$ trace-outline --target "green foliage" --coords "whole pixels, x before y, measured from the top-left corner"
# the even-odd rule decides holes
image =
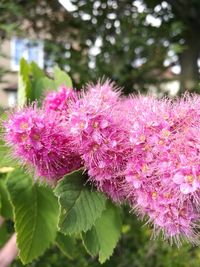
[[[0,139],[0,173],[2,169],[3,168],[7,167],[10,168],[15,167],[17,166],[17,162],[16,161],[12,159],[11,154],[11,153],[10,149],[6,146],[4,141]]]
[[[79,86],[89,80],[95,80],[103,75],[110,77],[124,87],[126,93],[134,91],[146,91],[149,85],[160,82],[162,73],[166,68],[162,65],[171,50],[178,56],[182,55],[187,47],[187,40],[195,36],[195,43],[199,44],[199,19],[200,5],[198,0],[166,1],[164,6],[159,0],[137,1],[83,1],[73,0],[76,10],[70,14],[63,9],[58,1],[24,1],[2,0],[0,4],[0,38],[9,37],[19,29],[18,25],[24,25],[24,20],[29,28],[38,34],[47,30],[52,42],[46,42],[45,47],[49,57],[63,68],[68,67],[71,72],[75,85]],[[12,209],[8,197],[9,188],[10,197],[14,210],[15,227],[18,233],[18,242],[21,258],[27,262],[42,254],[55,238],[58,215],[56,200],[52,189],[32,183],[32,178],[16,169],[8,175],[8,189],[6,184],[4,172],[10,171],[10,167],[16,168],[16,164],[9,157],[9,150],[1,140],[0,143],[0,204],[0,214],[6,218],[12,218]],[[61,212],[59,226],[64,233],[72,233],[86,231],[81,233],[87,251],[94,256],[98,255],[101,263],[111,255],[120,235],[120,218],[116,207],[106,207],[104,197],[89,188],[85,183],[84,177],[76,173],[69,177],[62,178],[55,191],[59,199]],[[199,250],[186,245],[179,250],[157,241],[150,241],[150,232],[126,212],[123,228],[123,235],[112,258],[102,265],[108,267],[140,267],[144,266],[153,267],[188,267],[199,266],[200,258]],[[73,86],[71,80],[63,71],[55,67],[53,77],[49,77],[34,63],[29,64],[22,58],[19,80],[19,93],[18,97],[20,106],[35,100],[40,104],[45,91],[56,90],[59,85]],[[45,255],[27,265],[40,267],[59,266],[93,267],[100,266],[95,257],[89,259],[82,249],[80,242],[76,245],[78,251],[74,252],[74,237],[57,233],[56,244],[67,257],[75,259],[69,261],[54,247],[47,251]],[[148,24],[146,19],[149,14],[161,19],[162,23],[160,27],[154,27]],[[90,51],[100,39],[97,55],[91,55]],[[173,57],[170,64],[174,65],[179,61],[179,57]],[[140,13],[136,3],[142,3],[144,9]],[[84,19],[84,13],[91,17],[88,21]],[[19,262],[12,266],[22,266]],[[135,64],[142,60],[142,65]],[[24,238],[30,235],[33,238]]]
[[[11,153],[10,148],[6,145],[4,140],[0,138],[0,173],[6,173],[11,170],[18,165],[16,161],[16,159],[15,161],[11,155]],[[7,115],[4,113],[2,114],[0,114],[0,131],[2,134],[5,130],[3,126],[3,124],[6,120],[7,119]]]
[[[41,78],[45,77],[45,75],[44,71],[40,68],[39,67],[36,63],[32,61],[29,66],[30,66],[30,71],[32,75],[33,81],[36,81]]]
[[[17,235],[17,242],[19,250],[19,256],[23,263],[25,264],[32,261],[34,259],[44,253],[44,252],[56,238],[58,215],[58,205],[57,200],[53,194],[52,190],[46,186],[37,184],[38,183],[33,184],[32,178],[28,175],[21,169],[17,169],[9,174],[7,182],[8,189],[10,196],[11,201],[14,209],[14,216],[15,228]]]
[[[94,225],[96,219],[100,217],[105,207],[106,200],[104,196],[100,193],[93,191],[88,187],[84,185],[85,181],[84,177],[82,174],[83,170],[79,170],[67,175],[59,181],[55,190],[55,193],[59,199],[59,202],[61,207],[60,212],[59,225],[60,231],[66,234],[70,234],[79,233],[82,231],[86,232],[88,230]]]
[[[86,182],[88,178],[81,169],[67,175],[60,180],[54,190],[46,185],[33,182],[33,178],[22,169],[12,159],[8,159],[9,148],[6,145],[3,140],[0,140],[0,179],[0,214],[9,221],[14,223],[14,228],[17,235],[17,244],[19,251],[19,257],[23,264],[27,264],[33,261],[42,255],[52,244],[56,245],[65,256],[71,260],[77,257],[76,247],[77,241],[81,235],[90,237],[92,246],[96,247],[95,253],[89,249],[90,245],[87,237],[86,246],[92,255],[99,254],[99,258],[100,262],[104,262],[111,255],[120,235],[121,220],[116,207],[112,203],[108,204],[106,197],[101,193],[90,187]],[[56,66],[54,69],[54,77],[50,78],[33,62],[29,64],[22,58],[21,62],[19,76],[19,105],[23,106],[36,100],[40,104],[45,91],[56,90],[61,84],[72,88],[72,82],[69,76]],[[90,233],[94,233],[93,237]],[[103,241],[106,241],[105,245]]]
[[[35,100],[36,100],[40,103],[41,102],[41,98],[46,85],[43,81],[45,78],[45,73],[38,67],[36,63],[32,62],[31,62],[29,66],[30,66],[30,72],[32,80],[31,78],[30,82],[31,80],[31,90],[29,98],[31,102]],[[48,88],[47,86],[46,88]]]
[[[22,58],[20,61],[20,67],[18,85],[18,96],[17,98],[18,104],[20,107],[25,105],[26,103],[27,105],[27,99],[30,97],[31,87],[29,76],[29,66],[25,59]]]
[[[7,188],[5,179],[0,179],[0,197],[1,207],[0,212],[1,216],[3,216],[5,218],[9,218],[9,219],[13,218],[13,212],[11,204],[9,199],[9,195],[8,190]]]
[[[53,266],[64,266],[65,262],[70,266],[84,267],[88,266],[88,261],[90,262],[89,266],[95,267],[100,266],[99,262],[106,267],[128,267],[132,265],[135,267],[147,266],[158,267],[162,266],[168,267],[174,264],[175,267],[181,266],[176,259],[177,249],[171,249],[162,243],[158,242],[149,241],[150,235],[150,231],[144,228],[141,230],[139,223],[136,226],[136,220],[125,213],[125,221],[122,228],[122,223],[121,214],[118,208],[103,195],[87,184],[88,177],[81,169],[67,175],[57,182],[55,189],[46,185],[33,182],[33,178],[15,164],[12,160],[8,161],[7,153],[10,151],[1,139],[0,141],[0,214],[7,220],[0,232],[0,241],[5,242],[8,237],[5,230],[7,223],[14,224],[15,231],[17,235],[17,244],[19,251],[19,257],[25,266],[36,266],[40,267]],[[72,82],[68,75],[58,68],[54,68],[54,77],[50,78],[33,62],[28,64],[23,58],[21,62],[20,79],[20,91],[19,96],[21,99],[20,106],[36,100],[40,103],[41,99],[44,95],[45,91],[56,90],[59,85],[72,86]],[[189,255],[189,247],[185,246],[182,251],[183,255]],[[12,266],[20,266],[20,263],[15,262]],[[54,253],[54,257],[49,256],[49,251]],[[87,251],[92,257],[89,258],[85,251]],[[6,178],[5,172],[9,172]],[[185,256],[185,262],[189,258]],[[123,232],[122,239],[120,233]],[[113,253],[114,257],[110,258]],[[195,267],[196,261],[193,262]],[[161,262],[165,260],[164,264]]]
[[[72,85],[72,81],[68,74],[60,69],[60,68],[56,66],[54,69],[54,74],[55,84],[56,88],[61,85],[66,85],[68,87],[72,88],[73,84]]]
[[[18,91],[18,102],[19,106],[23,106],[28,103],[30,103],[36,100],[40,106],[42,98],[45,94],[45,91],[57,90],[59,86],[64,85],[68,87],[72,87],[72,81],[70,77],[58,67],[54,67],[54,79],[49,78],[44,72],[44,71],[37,66],[38,65],[33,62],[32,61],[29,65],[23,57],[20,62],[19,80]]]
[[[1,225],[0,230],[0,248],[1,248],[3,247],[5,243],[8,239],[10,235],[8,232],[7,225],[6,223],[3,223],[3,225]]]
[[[62,234],[63,233],[58,233],[57,236],[56,240],[56,244],[61,251],[62,251],[64,255],[70,259],[73,259],[75,256],[75,249],[76,241],[74,237]]]
[[[57,249],[53,247],[47,251],[44,255],[31,264],[26,265],[26,267],[99,267],[199,267],[200,259],[200,251],[199,247],[192,247],[186,244],[179,248],[172,246],[162,241],[155,240],[150,240],[151,234],[149,227],[145,226],[143,222],[138,221],[137,217],[129,213],[129,208],[125,207],[124,209],[123,229],[125,230],[115,250],[113,255],[109,260],[102,264],[98,263],[97,257],[89,257],[82,247],[81,242],[76,243],[75,252],[75,256],[73,260],[70,260]],[[17,261],[11,265],[14,267],[22,267],[21,263]]]
[[[88,252],[93,256],[95,256],[99,254],[99,259],[100,263],[104,263],[112,254],[115,247],[121,235],[121,229],[122,225],[121,218],[118,208],[111,203],[109,201],[107,204],[106,210],[103,212],[101,217],[96,220],[95,224],[92,228],[92,229],[87,232],[82,234],[84,244]]]

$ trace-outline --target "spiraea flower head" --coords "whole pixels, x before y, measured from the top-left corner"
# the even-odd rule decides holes
[[[58,92],[48,93],[40,110],[35,105],[18,111],[10,115],[9,119],[5,124],[6,133],[5,138],[8,144],[12,146],[15,157],[20,158],[22,162],[31,166],[35,171],[37,176],[41,176],[53,181],[74,170],[78,169],[83,165],[89,176],[88,180],[112,199],[117,202],[128,201],[131,206],[141,218],[148,218],[147,220],[153,227],[155,236],[162,234],[163,238],[179,244],[185,239],[192,243],[198,243],[198,235],[197,231],[199,218],[200,188],[200,97],[186,95],[182,98],[174,101],[163,99],[159,100],[148,96],[121,97],[120,90],[108,80],[103,83],[99,82],[95,85],[91,84],[79,94],[74,90],[61,86]]]
[[[104,84],[90,85],[80,98],[71,109],[69,120],[70,130],[74,140],[74,146],[76,146],[84,162],[85,167],[87,170],[91,181],[95,183],[100,190],[105,190],[107,194],[115,196],[115,199],[121,199],[122,192],[118,193],[118,181],[121,183],[120,177],[130,152],[130,148],[128,140],[128,134],[123,113],[120,114],[119,110],[120,110],[119,90],[115,90],[114,85],[107,81]]]
[[[178,244],[182,237],[192,242],[197,242],[195,227],[199,218],[197,211],[198,210],[200,182],[199,177],[199,168],[200,164],[199,153],[199,146],[200,142],[198,131],[200,125],[197,118],[199,113],[190,107],[191,99],[173,102],[164,100],[157,100],[146,97],[136,97],[128,103],[132,104],[132,115],[129,113],[130,123],[130,142],[133,146],[132,157],[128,162],[125,172],[125,183],[122,187],[127,187],[127,192],[128,198],[139,214],[143,216],[147,215],[155,230],[163,233],[166,239],[175,240]]]
[[[71,101],[75,101],[77,98],[77,93],[74,89],[66,87],[67,86],[60,86],[58,90],[59,91],[55,91],[48,93],[44,100],[43,106],[46,111],[47,112],[52,111],[56,111],[62,113],[62,112],[64,113],[68,111],[69,105]]]
[[[6,133],[5,138],[7,142],[13,149],[14,156],[21,159],[24,164],[28,164],[36,172],[36,176],[40,176],[50,180],[55,180],[60,178],[64,175],[80,167],[81,161],[79,156],[71,149],[71,139],[70,135],[66,134],[65,128],[62,125],[54,112],[49,112],[47,113],[37,109],[36,107],[29,107],[16,112],[10,116],[9,120],[5,124]]]

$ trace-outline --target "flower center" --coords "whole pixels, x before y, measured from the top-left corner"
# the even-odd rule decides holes
[[[165,137],[169,137],[170,133],[171,132],[167,130],[163,130],[162,132],[162,136]]]
[[[152,195],[151,193],[153,199],[156,199],[158,194],[157,193],[155,190],[153,193],[152,191]]]
[[[97,144],[95,144],[92,149],[94,150],[92,151],[97,151],[97,150],[99,147],[99,145]]]
[[[35,141],[39,141],[40,140],[40,136],[38,134],[34,134],[33,137],[33,138]]]
[[[165,142],[161,139],[161,141],[160,139],[158,143],[160,144],[158,145],[163,145],[164,143]]]
[[[28,123],[24,122],[20,124],[20,128],[23,129],[27,129],[28,127]]]
[[[189,183],[192,183],[194,179],[195,178],[191,175],[187,175],[186,177],[186,181]]]
[[[22,142],[27,140],[27,135],[26,134],[22,134],[21,136],[21,140]]]
[[[94,122],[93,124],[93,128],[98,128],[99,124],[98,122]]]
[[[145,173],[148,171],[148,167],[145,163],[142,167],[142,172]]]
[[[167,199],[170,199],[171,198],[171,194],[169,193],[164,193],[164,197]]]
[[[84,122],[80,122],[80,124],[79,125],[81,129],[84,129],[85,125],[85,123]]]
[[[141,135],[139,138],[140,141],[143,142],[147,139],[146,138],[145,135]]]

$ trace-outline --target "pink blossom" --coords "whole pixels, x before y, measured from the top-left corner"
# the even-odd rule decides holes
[[[71,88],[69,88],[65,86],[60,86],[58,91],[54,91],[49,93],[44,100],[44,101],[43,105],[46,111],[47,112],[52,111],[65,112],[68,110],[70,102],[76,100],[77,98],[77,92]]]
[[[166,239],[174,239],[177,243],[183,237],[192,242],[197,242],[195,226],[199,216],[197,212],[197,203],[199,203],[199,196],[198,192],[199,188],[199,167],[200,165],[198,140],[199,136],[199,109],[197,104],[195,108],[191,108],[192,99],[188,98],[185,100],[174,102],[163,100],[157,100],[147,97],[135,97],[129,100],[128,116],[130,121],[130,142],[133,148],[131,152],[132,156],[128,161],[126,169],[124,173],[125,177],[123,188],[126,188],[128,201],[133,205],[138,213],[142,217],[148,214],[149,220],[154,226],[155,234],[162,231]],[[195,98],[194,103],[200,102]],[[183,217],[183,209],[185,212]]]
[[[174,241],[179,245],[183,238],[192,243],[198,243],[197,225],[199,218],[200,188],[200,96],[187,96],[173,101],[162,99],[158,100],[151,97],[140,96],[122,97],[119,90],[109,80],[103,83],[99,82],[95,85],[91,84],[79,94],[68,88],[62,86],[58,92],[50,93],[44,101],[43,108],[39,110],[36,106],[19,111],[10,116],[9,121],[5,123],[7,143],[13,147],[15,156],[20,158],[23,163],[31,165],[36,170],[36,174],[51,180],[56,180],[83,165],[88,174],[88,180],[101,191],[108,195],[113,201],[120,202],[126,200],[136,212],[140,218],[148,218],[147,222],[153,225],[153,235],[157,236],[161,232],[164,239]]]
[[[200,184],[196,175],[183,169],[183,170],[178,172],[174,175],[173,180],[176,184],[180,185],[180,189],[183,194],[186,194],[195,192],[200,186]]]
[[[59,179],[64,175],[74,170],[78,169],[81,165],[81,161],[79,157],[72,149],[71,143],[72,141],[70,135],[67,134],[64,127],[60,123],[55,113],[46,113],[41,110],[39,110],[35,107],[30,107],[16,112],[11,115],[7,123],[5,123],[6,133],[5,138],[8,144],[12,146],[14,154],[17,158],[20,158],[22,162],[29,165],[32,169],[34,168],[37,176],[41,176],[51,180]]]
[[[128,130],[127,130],[125,122],[125,114],[121,112],[119,95],[119,91],[115,91],[114,85],[106,81],[104,84],[90,85],[87,90],[75,104],[71,106],[71,111],[69,117],[69,128],[74,140],[74,146],[77,146],[77,150],[80,154],[83,160],[85,167],[89,174],[89,178],[100,190],[104,191],[112,197],[116,199],[121,199],[122,194],[117,192],[118,191],[125,192],[120,187],[122,172],[125,167],[131,150],[129,142]]]

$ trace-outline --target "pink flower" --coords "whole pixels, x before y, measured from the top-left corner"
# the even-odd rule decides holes
[[[199,203],[199,168],[200,164],[199,153],[199,130],[200,126],[199,107],[197,99],[194,99],[195,107],[191,107],[192,99],[188,98],[174,103],[164,100],[157,100],[147,97],[135,97],[128,100],[129,106],[127,111],[130,124],[129,122],[130,143],[133,148],[124,173],[125,179],[121,186],[126,189],[127,199],[135,209],[141,217],[148,215],[150,223],[154,224],[155,234],[162,231],[166,239],[173,239],[176,243],[184,237],[191,242],[197,242],[195,226],[199,217],[197,210],[197,203]],[[122,105],[126,104],[127,100],[124,100]]]
[[[31,166],[36,171],[36,175],[44,177],[50,180],[55,180],[72,171],[80,168],[81,164],[80,157],[73,151],[71,143],[72,141],[71,137],[66,133],[65,129],[60,122],[56,114],[50,112],[46,113],[41,110],[39,110],[35,107],[30,107],[15,113],[10,116],[9,121],[5,123],[6,133],[5,138],[8,144],[12,146],[14,154],[17,158],[20,158],[22,162]]]
[[[165,99],[159,100],[149,97],[138,96],[120,97],[120,91],[109,80],[104,83],[98,82],[96,86],[91,83],[86,90],[79,94],[69,88],[63,87],[57,92],[50,93],[44,101],[41,111],[36,106],[24,109],[13,114],[5,125],[6,131],[6,140],[13,148],[15,156],[20,158],[23,163],[31,165],[35,169],[38,176],[45,177],[50,180],[56,180],[83,165],[89,176],[88,180],[100,190],[109,196],[113,201],[120,202],[126,200],[141,218],[148,218],[147,220],[153,227],[155,237],[161,232],[164,238],[175,242],[179,245],[183,238],[192,243],[198,243],[197,228],[199,217],[200,189],[200,96],[187,96],[173,102]]]
[[[71,101],[75,101],[77,98],[77,92],[72,89],[73,88],[68,88],[65,86],[61,86],[58,91],[50,92],[46,97],[44,100],[44,101],[43,105],[46,111],[46,112],[53,111],[64,112],[68,111],[69,105]]]
[[[173,178],[173,180],[176,184],[180,185],[180,189],[183,194],[187,194],[195,192],[196,190],[200,188],[200,184],[198,180],[197,179],[196,175],[194,175],[194,174],[184,170],[182,170],[182,172],[180,171],[175,174]]]
[[[74,143],[83,160],[85,167],[88,172],[91,181],[101,190],[103,190],[112,197],[116,199],[121,198],[121,193],[118,194],[117,190],[123,192],[125,191],[119,187],[119,180],[121,184],[121,178],[123,169],[124,169],[131,150],[129,140],[128,132],[126,126],[126,121],[125,114],[121,112],[121,109],[119,95],[119,93],[108,81],[103,84],[90,85],[87,90],[75,104],[71,106],[71,111],[69,117],[69,128],[74,140]]]

